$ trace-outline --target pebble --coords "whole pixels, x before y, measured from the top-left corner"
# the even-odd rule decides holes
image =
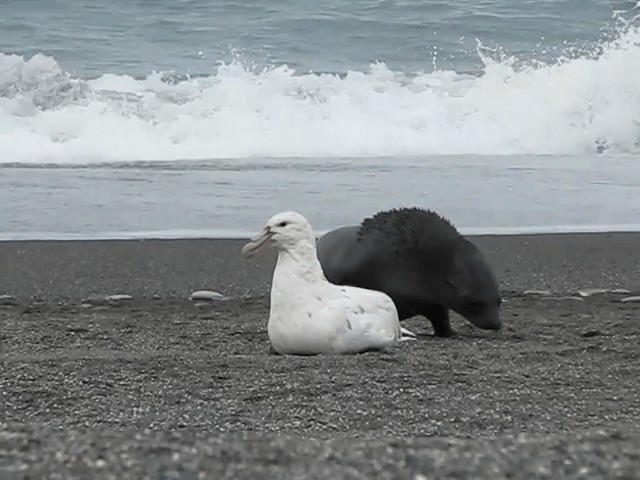
[[[631,296],[620,299],[620,302],[625,303],[633,303],[640,302],[640,296]]]
[[[112,295],[106,296],[105,299],[106,300],[110,302],[119,302],[131,300],[134,298],[130,295],[126,294],[114,294]]]
[[[582,334],[582,337],[586,337],[587,338],[596,336],[600,335],[601,332],[597,330],[589,330],[591,331],[587,331]]]
[[[0,305],[18,305],[18,301],[15,297],[11,295],[3,294],[4,295],[0,295]]]
[[[584,301],[584,298],[576,296],[562,296],[564,297],[559,297],[554,300],[563,301]]]
[[[88,306],[99,306],[119,304],[123,302],[132,300],[134,298],[130,295],[126,294],[113,294],[104,296],[102,295],[94,295],[81,300],[81,306],[84,308],[88,308]]]
[[[588,289],[583,289],[578,291],[578,294],[582,297],[589,297],[594,295],[603,294],[604,294],[610,291],[609,290],[600,288],[586,288]]]
[[[193,301],[209,301],[220,300],[226,297],[220,293],[213,291],[203,290],[198,291],[194,291],[189,298]]]
[[[522,293],[525,295],[545,296],[550,296],[551,292],[547,290],[526,290]]]
[[[605,294],[609,293],[610,294],[627,295],[631,293],[629,290],[622,288],[609,289],[599,288],[587,288],[578,291],[578,294],[583,297],[589,297],[595,295],[601,294]]]

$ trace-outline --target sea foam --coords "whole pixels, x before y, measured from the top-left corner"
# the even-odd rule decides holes
[[[479,45],[478,52],[484,66],[478,75],[439,70],[409,74],[390,70],[384,63],[371,64],[366,70],[335,74],[299,73],[283,65],[257,71],[239,59],[212,69],[213,74],[182,78],[168,73],[153,73],[142,79],[108,73],[94,79],[77,79],[63,70],[53,57],[38,54],[28,59],[0,53],[0,163],[71,163],[157,161],[163,160],[270,157],[353,157],[416,156],[436,154],[484,154],[488,155],[551,154],[635,153],[640,151],[640,28],[628,25],[614,38],[602,42],[593,53],[566,55],[550,64],[493,55]]]

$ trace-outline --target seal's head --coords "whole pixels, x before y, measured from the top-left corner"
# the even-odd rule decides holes
[[[292,249],[303,243],[315,246],[315,239],[312,227],[305,217],[298,213],[293,211],[287,211],[275,214],[268,220],[262,230],[243,247],[242,253],[249,254],[257,252],[268,246],[274,246],[279,249],[284,250]]]
[[[501,326],[500,315],[499,311],[502,301],[497,280],[484,256],[476,246],[465,239],[457,244],[448,273],[445,280],[450,289],[450,296],[449,307],[456,312],[461,315],[478,328],[490,330],[499,330]]]

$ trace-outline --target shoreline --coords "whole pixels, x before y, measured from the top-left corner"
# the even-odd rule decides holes
[[[262,295],[268,293],[276,255],[272,249],[252,258],[243,257],[240,251],[246,239],[199,239],[58,240],[0,241],[0,295],[10,295],[21,299],[36,298],[50,301],[65,299],[77,301],[90,295],[119,293],[141,298],[150,298],[154,296],[187,298],[193,290],[215,290],[229,296]],[[521,292],[527,290],[545,290],[560,294],[572,294],[582,288],[623,288],[634,292],[640,290],[640,232],[570,233],[515,235],[479,235],[467,237],[483,251],[498,277],[502,292]]]
[[[5,242],[90,241],[137,240],[245,240],[256,232],[243,230],[190,230],[178,229],[176,230],[130,231],[110,232],[106,231],[90,233],[40,232],[0,232],[0,243]],[[464,237],[524,236],[553,235],[594,234],[627,234],[640,233],[640,224],[622,224],[620,225],[563,225],[547,227],[543,226],[499,227],[486,227],[456,228]],[[316,231],[316,237],[320,237],[331,229]]]
[[[154,164],[135,164],[125,168],[92,168],[5,169],[0,179],[0,230],[14,239],[57,237],[217,237],[252,235],[275,212],[295,208],[310,221],[317,233],[342,225],[354,224],[380,211],[406,206],[429,208],[448,218],[462,234],[544,233],[598,231],[640,231],[640,209],[633,200],[638,196],[637,167],[633,157],[622,159],[547,156],[428,156],[362,159],[344,158],[289,159],[277,162],[258,157],[247,162],[210,160],[194,166],[178,162],[160,167]],[[177,195],[166,195],[159,192],[181,192]],[[527,186],[522,190],[515,185]]]

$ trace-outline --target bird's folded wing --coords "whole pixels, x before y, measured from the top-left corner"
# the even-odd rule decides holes
[[[397,316],[393,302],[384,296],[374,294],[377,292],[349,292],[335,297],[314,313],[314,321],[332,323],[332,334],[343,342],[354,345],[363,344],[375,344],[388,342],[395,336],[400,337],[400,331],[398,326],[397,330],[389,327]]]

